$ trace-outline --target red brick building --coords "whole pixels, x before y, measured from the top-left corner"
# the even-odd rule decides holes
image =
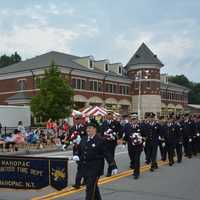
[[[164,66],[155,54],[143,43],[125,66],[120,63],[110,63],[108,59],[102,60],[95,60],[93,56],[81,57],[53,51],[0,69],[0,105],[22,105],[29,104],[32,96],[36,94],[38,90],[36,80],[44,75],[44,69],[48,67],[53,60],[62,73],[63,78],[69,79],[70,85],[75,89],[75,94],[74,99],[76,108],[81,108],[88,105],[95,105],[104,106],[109,109],[113,109],[122,113],[131,112],[138,112],[142,118],[146,112],[153,112],[158,115],[163,114],[167,114],[170,112],[182,112],[187,105],[188,101],[187,102],[188,89],[178,85],[168,82],[166,75],[160,75],[160,69]]]

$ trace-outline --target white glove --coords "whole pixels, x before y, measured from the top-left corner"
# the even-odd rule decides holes
[[[192,142],[192,139],[190,137],[189,142]]]
[[[200,135],[200,133],[197,133],[198,138]]]
[[[146,143],[144,141],[143,143],[143,147],[145,147]]]
[[[116,168],[117,169],[113,169],[111,174],[114,175],[116,175],[118,173],[118,169]]]
[[[76,156],[76,155],[72,157],[72,160],[75,161],[80,161],[79,156]]]
[[[163,147],[165,147],[165,143],[163,141],[162,146]]]

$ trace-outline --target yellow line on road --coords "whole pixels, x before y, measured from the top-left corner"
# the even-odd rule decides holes
[[[37,197],[32,198],[32,200],[52,200],[60,197],[67,196],[80,192],[84,190],[85,190],[85,186],[78,189],[74,189],[73,187],[69,187],[61,191],[49,193],[49,194],[43,196]],[[119,179],[132,175],[133,171],[134,170],[129,170],[122,172],[116,175],[114,175],[110,177],[104,177],[99,180],[98,184],[100,185],[112,182]],[[145,165],[141,167],[141,173],[143,173],[149,170],[150,168],[150,166],[149,165]],[[168,162],[159,161],[158,164],[158,166],[161,166],[167,164]]]

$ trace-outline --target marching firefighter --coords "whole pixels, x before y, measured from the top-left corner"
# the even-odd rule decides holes
[[[98,180],[101,175],[103,175],[104,164],[104,160],[105,158],[109,165],[112,170],[111,171],[112,174],[116,174],[117,170],[115,162],[112,155],[111,154],[106,147],[105,142],[97,133],[96,128],[96,124],[92,123],[88,123],[87,128],[87,136],[83,137],[77,149],[74,153],[73,160],[79,161],[80,165],[80,174],[84,177],[86,186],[86,196],[85,200],[102,200],[98,186]]]
[[[70,129],[68,138],[66,139],[71,143],[69,144],[73,144],[73,152],[76,152],[79,146],[81,140],[85,135],[86,137],[86,127],[83,123],[82,120],[82,116],[77,115],[75,119],[75,125]],[[81,182],[81,181],[83,177],[80,170],[80,162],[77,160],[75,160],[77,164],[77,171],[75,179],[75,184],[72,186],[77,189],[80,188]],[[81,184],[84,184],[84,180],[83,183]]]
[[[133,170],[133,175],[135,179],[138,179],[140,175],[140,157],[143,150],[143,143],[144,141],[141,132],[141,128],[136,115],[133,115],[132,118],[132,123],[131,121],[129,128],[128,125],[124,131],[123,140],[125,140],[127,142],[128,146],[128,151],[131,162],[131,167]]]
[[[196,153],[200,153],[200,116],[195,116],[194,121],[194,128],[193,143],[193,154],[196,155],[198,154]]]
[[[163,119],[165,118],[161,116],[159,119],[160,129],[159,142],[158,144],[161,156],[161,160],[164,161],[166,161],[167,157],[167,152],[164,139],[164,134],[165,130],[164,127],[166,123],[165,119]]]
[[[193,124],[194,125],[190,118],[188,114],[186,114],[184,118],[183,127],[183,143],[185,156],[189,158],[192,158],[192,148],[193,134],[194,128]]]
[[[172,166],[174,163],[174,152],[176,145],[176,126],[174,122],[173,116],[170,116],[168,119],[168,120],[165,126],[164,127],[165,132],[164,135],[166,148],[168,156],[169,164],[169,166]]]
[[[177,156],[177,162],[180,163],[182,162],[182,157],[183,151],[182,153],[183,145],[183,127],[182,120],[180,116],[178,116],[177,115],[175,124],[176,128],[176,144],[175,148]]]
[[[113,119],[113,115],[110,111],[110,113],[108,113],[107,118],[105,121],[103,121],[101,128],[101,134],[105,141],[105,148],[111,153],[113,160],[115,157],[115,151],[117,144],[118,139],[118,135],[120,135],[120,131],[118,122]],[[109,165],[108,167],[107,172],[107,177],[111,176],[112,169]]]
[[[197,118],[196,122],[195,123],[195,132],[197,136],[197,152],[200,153],[200,114]]]
[[[149,120],[146,124],[146,126],[144,136],[145,136],[146,158],[148,163],[146,164],[150,164],[151,163],[150,171],[154,172],[153,171],[158,168],[157,161],[157,154],[158,144],[160,133],[160,126],[155,119],[155,115],[154,113],[150,113],[149,116]]]

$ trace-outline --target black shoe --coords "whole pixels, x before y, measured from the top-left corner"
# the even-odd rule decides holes
[[[151,166],[150,171],[153,172],[154,170],[153,166],[152,168]]]
[[[147,165],[151,164],[149,163],[151,162],[146,160],[145,162]]]
[[[178,159],[177,163],[181,163],[183,161],[179,160]]]
[[[75,184],[71,186],[76,189],[80,189],[80,185],[78,185]]]
[[[139,179],[139,175],[134,175],[134,179],[136,180]]]
[[[173,164],[174,163],[169,163],[169,166],[172,166]]]
[[[107,173],[106,177],[111,177],[111,174],[109,173]]]

